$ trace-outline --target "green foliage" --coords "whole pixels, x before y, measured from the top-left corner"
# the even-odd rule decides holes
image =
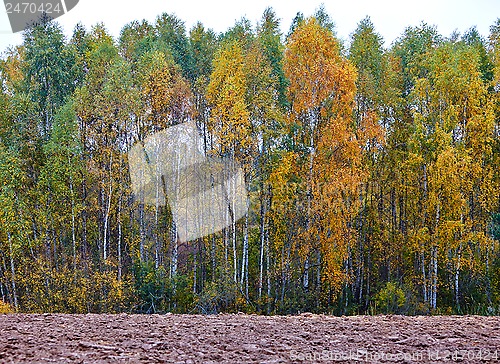
[[[415,78],[425,76],[427,70],[422,66],[422,62],[425,58],[426,53],[441,42],[441,37],[438,33],[435,27],[423,23],[418,27],[410,27],[406,28],[402,36],[397,41],[394,46],[393,51],[400,60],[400,65],[403,79],[402,90],[404,96],[407,96],[414,86],[414,82]]]
[[[469,46],[474,48],[476,53],[479,57],[481,74],[484,82],[491,82],[493,79],[493,70],[494,66],[487,54],[486,42],[481,36],[478,31],[476,27],[473,27],[464,34],[462,38],[465,44]]]
[[[374,298],[374,302],[378,311],[385,314],[389,314],[391,313],[396,314],[401,313],[406,301],[405,294],[403,289],[393,282],[387,282],[385,286],[376,294]]]
[[[495,213],[493,214],[492,215],[491,220],[489,228],[491,236],[492,236],[495,240],[500,241],[500,213]]]
[[[277,84],[276,88],[279,93],[278,96],[279,103],[284,109],[289,104],[286,95],[286,90],[288,83],[282,67],[284,47],[281,41],[281,34],[279,28],[279,21],[275,13],[271,8],[267,8],[264,12],[261,22],[259,25],[257,33],[257,38],[262,48],[264,54],[271,67],[271,76]]]
[[[208,80],[212,71],[212,62],[218,45],[218,41],[215,33],[209,29],[205,29],[201,23],[197,23],[191,30],[189,36],[189,43],[193,58],[193,67],[191,76],[195,80],[205,79]]]
[[[177,18],[175,15],[164,13],[156,19],[155,29],[158,35],[158,49],[167,51],[171,53],[176,64],[180,66],[184,77],[192,81],[194,77],[193,66],[193,58],[186,31],[184,24],[184,22]]]
[[[134,279],[135,287],[138,297],[138,304],[137,311],[145,313],[154,313],[167,311],[172,307],[169,307],[170,300],[172,296],[172,288],[171,283],[168,278],[167,274],[163,268],[157,269],[154,266],[152,262],[139,263],[134,266]]]
[[[66,99],[74,91],[74,84],[73,80],[75,75],[72,72],[75,61],[75,55],[65,43],[64,37],[60,26],[53,22],[48,21],[28,29],[24,34],[24,40],[25,52],[24,57],[25,77],[26,89],[29,93],[33,101],[37,103],[43,131],[47,137],[50,132],[52,119],[57,109],[62,106]]]
[[[239,295],[237,286],[229,279],[224,279],[217,282],[212,282],[205,288],[203,292],[195,297],[195,305],[194,309],[199,313],[204,314],[215,314],[221,312],[238,312],[247,308],[245,300]]]
[[[156,36],[154,32],[154,27],[146,21],[144,19],[142,22],[134,21],[124,26],[120,33],[119,44],[120,51],[125,59],[133,64],[137,63],[141,56],[145,53],[155,49],[156,45]]]
[[[163,267],[156,268],[152,262],[138,262],[134,268],[134,284],[137,297],[137,303],[135,304],[134,311],[142,313],[189,312],[192,308],[194,300],[193,294],[190,289],[188,276],[180,274],[175,277],[170,277]]]

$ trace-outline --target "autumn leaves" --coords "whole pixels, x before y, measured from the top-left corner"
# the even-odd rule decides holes
[[[296,17],[288,35],[283,37],[276,15],[268,8],[256,28],[243,19],[222,35],[196,24],[187,34],[183,22],[172,15],[162,14],[153,25],[145,21],[127,24],[116,42],[100,24],[88,32],[79,25],[68,42],[57,25],[49,23],[26,33],[24,46],[10,52],[0,63],[2,91],[0,95],[0,251],[0,287],[3,300],[26,310],[107,311],[129,309],[143,312],[175,310],[180,312],[230,310],[277,313],[311,310],[340,313],[380,311],[378,296],[397,295],[397,312],[422,313],[438,310],[462,312],[499,303],[500,282],[498,278],[499,140],[499,24],[493,25],[488,42],[474,30],[444,38],[427,25],[407,29],[388,49],[368,18],[361,21],[348,42],[342,44],[335,35],[330,18],[321,8],[313,18]],[[232,219],[223,231],[181,245],[170,209],[160,203],[148,205],[132,193],[126,154],[132,146],[157,132],[186,121],[196,126],[200,147],[207,156],[235,160],[242,168],[249,212],[243,219]]]
[[[355,235],[349,224],[357,211],[359,200],[357,196],[363,176],[361,168],[361,149],[363,142],[356,136],[353,115],[356,74],[355,67],[340,54],[340,46],[330,30],[321,26],[316,19],[312,18],[301,24],[289,38],[284,57],[284,72],[289,81],[288,93],[291,105],[291,112],[286,122],[290,125],[298,125],[298,131],[294,136],[297,148],[293,152],[297,157],[294,169],[298,178],[304,181],[303,197],[306,202],[304,224],[300,228],[301,243],[299,249],[306,263],[311,259],[315,259],[322,267],[318,281],[323,281],[334,291],[338,290],[343,280],[343,263],[347,255],[347,247],[355,241]],[[308,287],[308,271],[304,285]],[[302,145],[302,152],[297,151]]]

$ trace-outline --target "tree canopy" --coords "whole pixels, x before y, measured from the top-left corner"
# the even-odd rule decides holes
[[[244,17],[220,35],[198,23],[189,30],[175,14],[160,14],[154,22],[134,21],[124,26],[117,40],[100,23],[88,30],[78,24],[69,40],[56,22],[43,22],[25,32],[23,44],[4,53],[0,60],[0,299],[22,312],[217,312],[296,313],[304,310],[340,314],[391,312],[412,314],[435,313],[500,313],[500,18],[484,36],[474,28],[446,37],[427,24],[406,28],[399,38],[388,48],[369,17],[362,19],[345,44],[336,36],[334,19],[321,7],[311,18],[297,13],[288,34],[281,34],[279,17],[268,7],[255,27]],[[188,121],[196,125],[206,156],[232,159],[243,167],[249,213],[220,232],[181,244],[169,204],[150,206],[132,192],[127,153],[132,145],[165,128]]]

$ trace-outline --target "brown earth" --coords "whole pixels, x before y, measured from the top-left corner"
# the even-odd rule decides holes
[[[320,315],[304,314],[297,316],[273,316],[269,317],[239,314],[229,315],[124,315],[71,315],[55,314],[29,315],[15,314],[11,315],[0,315],[0,362],[111,363],[158,363],[287,363],[291,362],[398,363],[433,363],[450,362],[475,363],[500,361],[500,317],[463,316],[427,317],[375,316],[335,317]]]

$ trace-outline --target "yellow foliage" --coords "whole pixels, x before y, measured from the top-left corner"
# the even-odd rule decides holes
[[[234,156],[239,163],[247,161],[249,149],[252,147],[250,114],[245,98],[247,84],[245,72],[245,61],[242,46],[236,41],[230,41],[222,45],[213,62],[213,70],[206,94],[207,100],[212,106],[211,116],[208,125],[218,144],[219,152],[223,155]]]
[[[359,208],[359,189],[365,175],[361,167],[362,145],[354,128],[353,111],[357,74],[354,66],[340,55],[338,42],[329,30],[319,25],[313,17],[300,25],[291,36],[286,47],[284,70],[290,80],[289,93],[293,108],[289,123],[301,122],[302,126],[302,134],[299,139],[309,147],[309,157],[300,169],[308,183],[306,195],[308,199],[307,206],[307,224],[301,236],[303,243],[299,248],[299,254],[305,258],[315,249],[319,249],[322,257],[322,278],[334,292],[344,280],[343,266],[348,254],[348,248],[355,240],[357,231],[349,226]],[[380,133],[367,129],[367,137],[378,137]]]
[[[13,307],[9,304],[1,300],[0,301],[0,314],[5,314],[14,313],[14,311]]]

